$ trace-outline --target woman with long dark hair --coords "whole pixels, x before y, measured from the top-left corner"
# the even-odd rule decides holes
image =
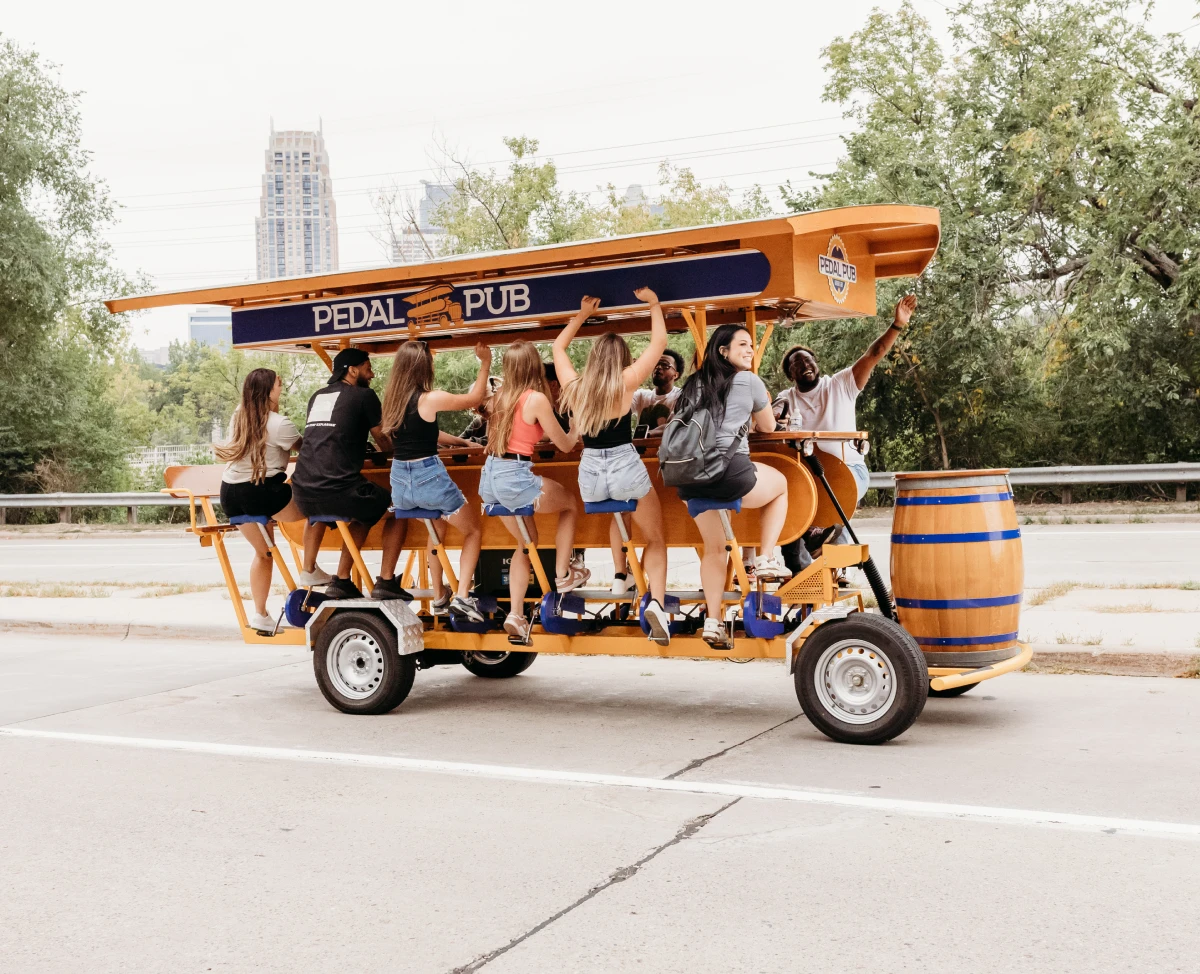
[[[457,593],[438,592],[432,609],[437,615],[446,612],[477,622],[484,621],[476,601],[470,594],[481,545],[480,513],[477,505],[468,504],[437,454],[439,442],[444,438],[463,443],[440,432],[437,421],[438,412],[478,408],[487,394],[492,350],[481,342],[474,347],[480,366],[476,381],[466,394],[454,394],[433,388],[433,357],[425,342],[405,341],[396,351],[384,398],[381,427],[394,443],[390,480],[394,508],[437,510],[445,521],[459,530],[464,536],[459,565],[459,587]],[[384,551],[379,583],[395,595],[402,595],[394,574],[401,545],[396,544]],[[435,558],[429,561],[435,587],[441,589],[441,573]],[[430,548],[441,540],[430,537]]]
[[[260,368],[251,371],[244,380],[241,400],[232,417],[228,441],[214,449],[217,458],[227,463],[222,479],[220,498],[226,517],[249,515],[270,517],[277,521],[296,521],[304,518],[293,502],[291,489],[287,482],[287,468],[292,450],[300,448],[301,436],[292,422],[277,411],[282,388],[280,377],[272,369]],[[266,608],[271,583],[273,562],[267,539],[256,523],[238,524],[238,529],[256,551],[250,570],[250,587],[255,610],[249,624],[257,630],[274,631],[275,623]],[[267,532],[273,542],[272,525],[267,524]]]
[[[717,424],[716,445],[727,450],[736,440],[740,441],[720,480],[677,488],[681,499],[703,498],[730,501],[741,498],[742,508],[761,508],[761,554],[754,562],[755,573],[760,579],[785,580],[792,574],[774,554],[787,512],[787,482],[778,470],[750,459],[747,437],[749,430],[769,432],[776,430],[770,395],[761,379],[752,372],[754,345],[753,336],[741,324],[727,324],[717,328],[709,338],[701,366],[683,385],[679,400],[707,408]],[[704,555],[701,561],[701,580],[708,607],[702,639],[716,648],[730,648],[721,617],[727,554],[723,528],[718,511],[705,511],[695,518],[703,539]]]

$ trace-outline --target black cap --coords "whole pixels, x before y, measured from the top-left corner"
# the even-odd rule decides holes
[[[339,351],[333,360],[333,368],[330,383],[342,381],[350,367],[360,366],[369,360],[369,354],[362,349],[350,347]]]

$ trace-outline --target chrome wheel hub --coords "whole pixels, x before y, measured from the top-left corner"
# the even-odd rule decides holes
[[[327,655],[327,670],[331,683],[344,696],[354,699],[363,699],[372,695],[378,688],[382,679],[384,667],[383,649],[370,634],[360,629],[351,628],[336,636]]]
[[[883,718],[890,710],[897,694],[893,669],[887,656],[874,646],[860,641],[847,639],[833,644],[824,651],[818,661],[815,674],[817,696],[824,708],[833,716],[844,722],[854,724],[868,724]]]
[[[467,662],[473,662],[484,665],[496,665],[503,662],[509,657],[510,653],[506,652],[474,652],[470,651],[464,653],[464,660]]]

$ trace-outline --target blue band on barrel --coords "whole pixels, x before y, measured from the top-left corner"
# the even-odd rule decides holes
[[[992,597],[942,600],[929,599],[895,598],[895,604],[901,608],[926,609],[964,609],[985,608],[1017,604],[1022,601],[1022,594]]]
[[[892,544],[942,544],[984,542],[1020,539],[1020,528],[997,531],[945,534],[891,534],[891,540]]]
[[[932,646],[959,646],[995,644],[1017,640],[1018,632],[1004,634],[961,637],[915,637],[918,644]]]
[[[932,506],[1011,501],[1013,497],[1012,492],[1002,492],[986,494],[925,497],[898,497],[895,502],[895,506]]]

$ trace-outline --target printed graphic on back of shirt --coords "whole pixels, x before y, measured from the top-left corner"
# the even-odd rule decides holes
[[[331,422],[333,409],[341,392],[336,391],[319,395],[314,398],[307,420],[307,424]]]

